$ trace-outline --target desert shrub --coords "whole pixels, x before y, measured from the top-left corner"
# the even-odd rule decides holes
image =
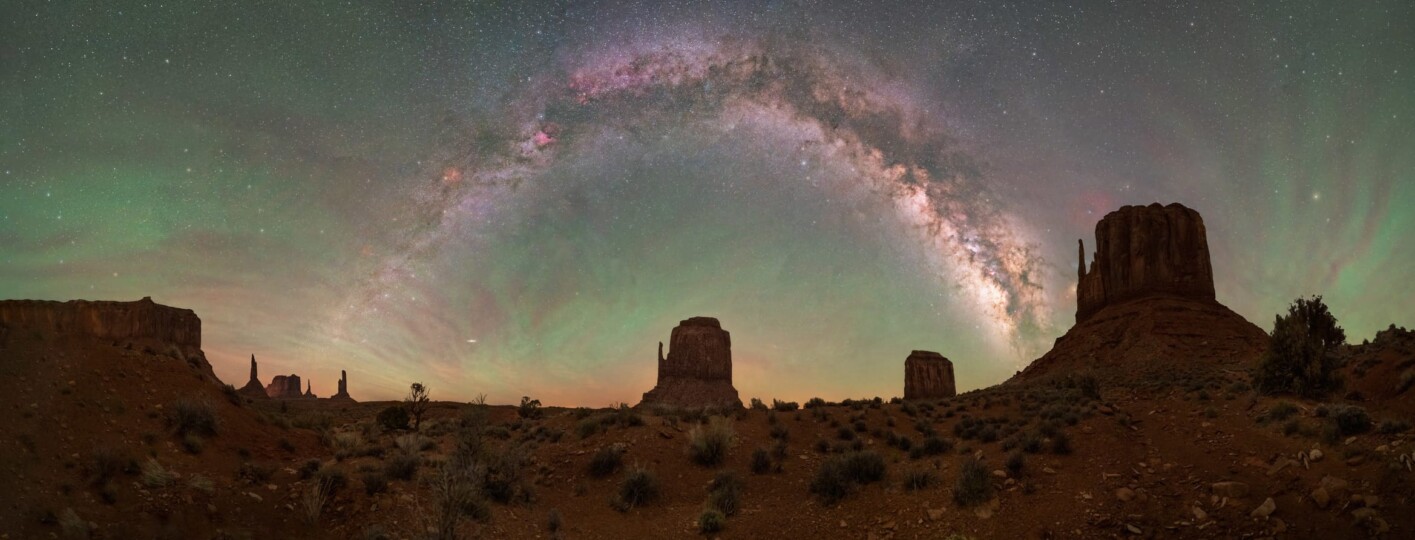
[[[588,469],[591,476],[598,478],[608,476],[616,472],[621,468],[623,451],[622,447],[618,445],[612,445],[599,448],[591,458]]]
[[[1012,476],[1017,476],[1024,470],[1026,458],[1024,453],[1015,451],[1010,454],[1005,462],[1005,466]]]
[[[1069,455],[1074,451],[1070,436],[1064,431],[1057,431],[1051,438],[1051,453],[1059,455]]]
[[[354,457],[359,455],[363,447],[363,440],[361,435],[355,431],[335,434],[332,439],[336,459],[342,460],[350,457]]]
[[[208,494],[213,494],[215,488],[214,483],[209,477],[199,474],[195,474],[188,478],[187,485],[193,489]]]
[[[388,483],[387,477],[383,472],[375,470],[365,471],[361,476],[361,481],[364,487],[364,490],[367,495],[374,495],[386,491]]]
[[[1407,369],[1400,374],[1396,386],[1396,394],[1402,394],[1415,385],[1415,368]]]
[[[395,445],[401,450],[405,452],[415,454],[433,448],[435,444],[432,439],[423,435],[415,433],[410,433],[398,436],[395,440]]]
[[[772,409],[779,412],[790,412],[798,410],[799,406],[798,402],[790,402],[773,399]]]
[[[172,483],[177,478],[175,474],[168,470],[153,458],[149,458],[141,467],[141,480],[144,485],[151,488],[155,488],[164,487]]]
[[[468,471],[445,463],[427,482],[432,502],[431,515],[434,520],[433,532],[438,540],[452,540],[458,538],[456,528],[463,516],[480,514],[484,516],[489,512],[476,490],[475,479],[469,476]]]
[[[616,495],[611,505],[622,512],[626,512],[636,507],[651,503],[658,498],[660,489],[656,476],[649,470],[639,466],[636,466],[627,472],[620,484]]]
[[[785,441],[789,439],[789,429],[783,425],[779,424],[772,427],[769,432],[771,438],[776,439],[781,441]]]
[[[603,424],[603,420],[596,417],[591,417],[578,421],[576,428],[577,436],[583,439],[591,437],[599,432]]]
[[[1254,381],[1260,390],[1267,394],[1292,393],[1307,397],[1317,397],[1337,388],[1339,384],[1336,370],[1338,363],[1336,353],[1339,346],[1345,343],[1345,334],[1322,300],[1322,296],[1315,296],[1310,299],[1297,298],[1289,308],[1286,316],[1278,315],[1275,320],[1268,350],[1259,367]]]
[[[732,471],[722,471],[716,475],[710,486],[710,490],[707,502],[708,507],[719,511],[728,516],[734,515],[739,507],[739,500],[742,483]]]
[[[767,410],[768,408],[762,400],[754,397],[750,399],[750,410]]]
[[[275,466],[270,464],[261,464],[250,462],[244,462],[239,467],[237,473],[238,478],[252,484],[259,485],[266,484],[273,475],[275,471]],[[146,476],[146,469],[143,474]],[[155,463],[155,461],[150,460],[150,462]]]
[[[850,427],[840,426],[837,431],[837,437],[841,440],[850,441],[855,439],[855,433]]]
[[[925,489],[936,483],[938,479],[936,474],[932,471],[927,469],[916,469],[905,472],[903,481],[903,485],[906,490],[912,491]]]
[[[830,450],[830,444],[827,440],[823,439],[819,439],[814,443],[813,448],[820,453],[828,453]]]
[[[305,480],[310,478],[322,468],[323,464],[321,460],[316,458],[312,458],[305,461],[297,471],[298,478]]]
[[[826,406],[828,404],[822,398],[814,397],[807,401],[804,407],[808,409],[818,408]]]
[[[1044,440],[1043,435],[1038,431],[1029,431],[1020,435],[1018,440],[1019,442],[1018,446],[1026,453],[1036,453],[1041,451],[1043,446]]]
[[[1342,405],[1333,410],[1332,415],[1337,427],[1343,435],[1352,435],[1366,432],[1372,428],[1372,421],[1365,409],[1361,407],[1352,405]]]
[[[688,449],[693,461],[703,466],[713,466],[723,462],[734,437],[734,433],[730,421],[722,417],[713,417],[706,426],[696,426],[689,432]]]
[[[240,406],[244,405],[244,398],[239,393],[235,387],[229,384],[225,384],[221,388],[223,395],[230,403],[239,407]]]
[[[854,488],[846,472],[843,460],[836,458],[831,458],[822,463],[809,485],[810,492],[818,497],[822,503],[828,505],[833,504],[847,497]]]
[[[757,447],[751,455],[750,468],[754,474],[764,474],[770,471],[773,463],[768,450],[762,447]]]
[[[86,539],[91,537],[92,533],[92,528],[89,524],[90,522],[81,518],[72,508],[65,508],[57,518],[57,522],[64,537],[72,539]]]
[[[384,462],[384,471],[387,476],[394,479],[403,480],[412,480],[416,475],[423,459],[418,455],[400,451]]]
[[[1299,420],[1294,418],[1285,423],[1281,428],[1281,432],[1286,436],[1291,436],[1299,432],[1301,427]]]
[[[346,473],[342,468],[331,465],[322,467],[314,476],[316,482],[327,485],[328,492],[331,497],[336,494],[346,486],[348,482]]]
[[[213,436],[217,434],[219,422],[215,409],[209,401],[199,398],[193,399],[181,399],[171,404],[168,420],[171,427],[181,436],[185,436],[189,434],[199,436]]]
[[[412,429],[416,430],[420,428],[421,422],[424,416],[430,407],[430,388],[419,382],[415,382],[410,385],[409,393],[404,400],[404,404],[405,412],[412,418]]]
[[[1284,421],[1296,414],[1299,410],[1296,405],[1286,401],[1282,401],[1275,404],[1267,410],[1262,419],[1264,421]]]
[[[138,464],[127,452],[121,449],[110,447],[99,447],[93,451],[91,457],[92,461],[90,473],[93,485],[100,486],[106,485],[111,479],[121,473],[133,474],[140,471]]]
[[[959,470],[959,474],[956,480],[953,492],[953,498],[956,504],[963,507],[972,506],[987,501],[992,495],[992,485],[989,478],[989,474],[985,467],[978,461],[971,458],[963,462]]]
[[[546,523],[548,532],[550,532],[553,537],[558,536],[559,531],[563,530],[563,518],[558,509],[552,508],[548,514]]]
[[[1388,419],[1380,422],[1377,428],[1377,432],[1381,434],[1390,435],[1402,433],[1409,430],[1411,426],[1409,422],[1402,420]]]
[[[528,396],[523,396],[517,410],[518,417],[525,419],[539,419],[543,414],[541,407],[541,402],[537,399],[533,399]]]
[[[305,514],[306,521],[311,524],[317,524],[323,508],[327,502],[332,496],[333,491],[331,486],[323,481],[316,481],[309,486],[301,498],[301,504]]]
[[[909,454],[912,459],[917,459],[928,456],[932,456],[946,453],[953,450],[953,444],[950,440],[935,436],[925,437],[919,445],[912,447]]]
[[[886,470],[886,463],[880,455],[872,451],[853,451],[843,455],[846,475],[851,481],[862,484],[867,484],[879,481],[884,478]]]
[[[709,508],[703,510],[698,519],[698,526],[701,533],[710,534],[720,532],[725,527],[726,519],[723,513],[715,509]]]
[[[528,451],[523,446],[508,446],[499,453],[489,458],[485,465],[485,474],[482,482],[483,490],[487,497],[499,503],[505,504],[517,500],[529,502],[531,498],[531,489],[524,476],[523,467],[528,457]]]
[[[403,406],[395,405],[386,408],[379,412],[376,418],[377,424],[386,430],[391,431],[407,429],[410,419],[407,411]]]

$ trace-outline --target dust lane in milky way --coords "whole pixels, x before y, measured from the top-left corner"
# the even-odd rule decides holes
[[[205,348],[223,379],[241,381],[250,352],[272,373],[298,373],[329,389],[347,368],[354,394],[371,399],[396,397],[410,380],[424,380],[444,397],[512,402],[527,393],[555,405],[633,401],[653,383],[654,348],[680,318],[715,315],[733,335],[737,387],[748,397],[897,395],[903,358],[913,349],[936,349],[956,361],[961,390],[998,382],[1049,345],[1072,321],[1075,244],[1105,212],[1125,204],[1178,201],[1200,210],[1208,224],[1219,299],[1262,326],[1295,295],[1322,293],[1354,338],[1406,319],[1415,254],[1403,239],[1415,226],[1414,36],[1404,30],[1415,6],[1390,0],[1356,5],[1211,3],[1198,6],[997,6],[989,2],[663,2],[347,5],[335,2],[239,7],[110,3],[72,7],[19,3],[0,10],[0,191],[0,297],[154,299],[196,310],[204,318]]]

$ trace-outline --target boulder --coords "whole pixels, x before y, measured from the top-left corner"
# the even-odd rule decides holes
[[[682,321],[671,331],[668,355],[664,356],[663,343],[659,343],[657,383],[655,387],[644,395],[641,404],[686,407],[728,407],[737,408],[742,406],[738,393],[732,384],[732,374],[730,333],[722,329],[718,320],[710,317],[693,317]]]
[[[1211,489],[1214,495],[1231,498],[1242,498],[1247,496],[1250,490],[1249,485],[1243,482],[1231,481],[1225,481],[1212,484]]]
[[[950,398],[956,396],[956,389],[952,362],[936,352],[915,350],[905,360],[905,377],[904,400]]]
[[[1175,202],[1164,207],[1157,203],[1147,206],[1125,206],[1106,215],[1095,227],[1096,249],[1089,270],[1085,266],[1084,243],[1079,241],[1080,262],[1078,268],[1077,308],[1076,319],[1079,324],[1104,307],[1147,296],[1168,295],[1198,300],[1215,301],[1213,274],[1203,221],[1198,212]]]

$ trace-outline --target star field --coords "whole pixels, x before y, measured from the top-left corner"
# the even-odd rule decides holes
[[[393,399],[414,379],[429,383],[438,398],[511,402],[527,394],[559,406],[632,401],[652,385],[654,349],[678,320],[695,315],[717,316],[733,335],[736,385],[746,396],[790,398],[898,395],[903,358],[913,349],[937,350],[956,362],[961,390],[997,383],[1043,352],[1073,322],[1075,245],[1105,213],[1125,204],[1182,201],[1206,218],[1220,301],[1261,325],[1298,295],[1321,294],[1357,341],[1392,323],[1407,325],[1415,275],[1415,127],[1415,7],[1407,2],[1153,5],[1101,2],[495,2],[365,5],[321,1],[240,7],[192,2],[59,5],[21,1],[0,9],[0,298],[153,299],[198,311],[204,322],[204,348],[225,381],[241,381],[251,352],[267,373],[300,373],[327,395],[343,368],[358,399]]]

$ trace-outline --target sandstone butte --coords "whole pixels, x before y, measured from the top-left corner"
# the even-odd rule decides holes
[[[710,317],[693,317],[682,321],[672,330],[667,357],[663,352],[663,344],[659,343],[657,385],[644,395],[641,405],[662,405],[678,407],[742,407],[737,390],[732,386],[732,366],[730,333],[722,329],[718,320]]]
[[[956,387],[952,362],[937,352],[914,350],[905,360],[905,371],[904,400],[921,399],[937,399],[950,398],[956,396]]]
[[[1113,378],[1145,376],[1196,363],[1234,365],[1254,359],[1266,347],[1267,333],[1217,301],[1214,286],[1214,277],[1203,219],[1197,211],[1176,203],[1163,206],[1157,203],[1146,206],[1126,206],[1108,214],[1095,225],[1096,250],[1087,268],[1083,241],[1079,241],[1076,324],[1054,344],[1053,348],[1011,379],[1025,380],[1052,373],[1100,368]]]

